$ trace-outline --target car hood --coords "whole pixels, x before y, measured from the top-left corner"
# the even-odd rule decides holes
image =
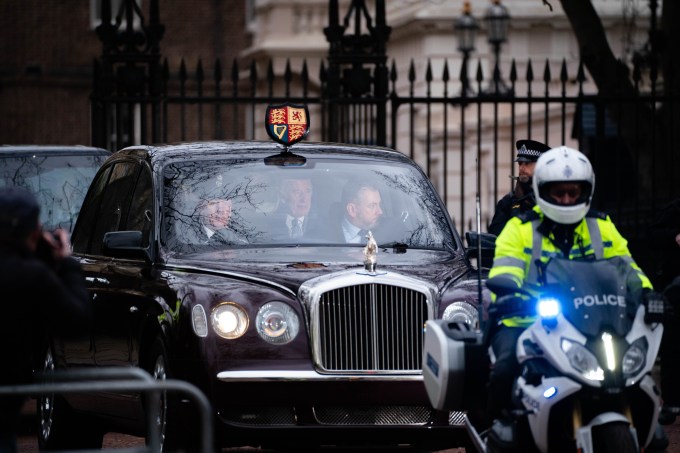
[[[238,278],[269,282],[284,286],[294,292],[307,280],[320,276],[349,269],[364,270],[363,247],[269,247],[267,248],[243,248],[173,256],[166,259],[166,266],[173,268],[183,268],[194,272],[227,273]],[[462,255],[440,250],[411,249],[398,253],[391,249],[381,249],[377,256],[377,272],[394,272],[431,282],[441,289],[445,282],[451,283],[452,278],[461,277],[469,272],[469,265]]]

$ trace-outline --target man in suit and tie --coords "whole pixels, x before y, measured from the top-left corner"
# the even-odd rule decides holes
[[[247,242],[230,227],[230,221],[232,214],[232,200],[223,198],[211,198],[201,201],[198,208],[200,228],[198,235],[200,243],[217,245],[222,244],[242,244]]]
[[[292,178],[282,180],[280,190],[280,201],[278,227],[281,230],[285,231],[285,235],[278,234],[279,237],[284,236],[294,241],[299,240],[307,235],[314,223],[314,219],[310,212],[312,201],[313,189],[311,180],[306,178]]]
[[[369,183],[351,181],[345,187],[343,191],[344,215],[340,225],[342,232],[342,238],[346,243],[366,244],[366,236],[368,232],[376,228],[383,213],[381,206],[381,195],[377,187]]]

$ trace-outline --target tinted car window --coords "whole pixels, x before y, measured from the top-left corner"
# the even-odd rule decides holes
[[[127,214],[129,203],[129,197],[136,181],[140,167],[134,163],[117,163],[113,168],[109,179],[100,201],[99,213],[92,234],[92,241],[90,245],[90,250],[92,254],[100,254],[103,237],[105,233],[118,230],[122,220]]]
[[[73,245],[74,251],[89,253],[96,255],[101,254],[102,241],[105,234],[111,231],[118,231],[127,216],[130,203],[130,196],[136,183],[140,168],[135,162],[122,162],[113,165],[110,169],[105,170],[93,184],[93,190],[85,202],[88,206],[73,235]]]
[[[152,183],[151,174],[148,169],[143,169],[140,174],[133,194],[126,223],[121,228],[122,230],[139,231],[143,231],[143,245],[147,246],[149,242],[149,234],[151,230],[153,206],[152,197]]]
[[[254,244],[265,245],[291,244],[288,234],[281,234],[281,224],[276,220],[281,204],[281,187],[286,179],[307,179],[311,181],[312,195],[310,214],[318,218],[319,226],[314,234],[307,235],[304,242],[320,245],[346,245],[344,241],[328,233],[336,229],[342,219],[345,207],[342,197],[343,190],[349,185],[369,182],[380,191],[382,216],[373,233],[379,244],[402,243],[411,248],[441,249],[454,247],[451,229],[432,188],[424,175],[413,166],[369,159],[351,160],[321,158],[316,160],[309,158],[303,168],[295,168],[267,165],[260,160],[202,161],[185,161],[166,165],[164,173],[163,243],[172,250],[190,252],[200,249],[200,208],[205,201],[218,198],[231,200],[231,216],[228,227],[237,239],[232,245]]]
[[[40,153],[35,153],[24,156],[16,155],[0,158],[0,186],[22,186],[35,194],[41,207],[41,221],[45,229],[50,230],[61,228],[71,231],[74,225],[82,203],[91,181],[100,166],[106,158],[106,155],[70,155],[63,153],[55,153],[51,155]]]
[[[88,194],[86,199],[83,204],[83,208],[79,215],[78,223],[73,233],[72,239],[73,251],[80,253],[87,253],[89,249],[89,245],[90,237],[89,233],[93,228],[98,214],[102,196],[111,172],[112,166],[108,166],[100,172],[92,183],[91,189]]]

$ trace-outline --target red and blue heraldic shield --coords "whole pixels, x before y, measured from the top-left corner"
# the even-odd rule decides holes
[[[296,105],[287,103],[279,105],[271,105],[267,107],[265,122],[267,133],[274,140],[286,146],[290,146],[305,138],[309,131],[309,113],[306,105]]]

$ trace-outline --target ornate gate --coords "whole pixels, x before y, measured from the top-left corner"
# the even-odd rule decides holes
[[[135,143],[217,139],[263,139],[262,116],[267,104],[287,101],[307,104],[314,115],[312,137],[319,140],[384,145],[397,149],[417,160],[434,183],[461,231],[476,229],[475,195],[482,200],[481,221],[484,227],[492,215],[496,200],[512,187],[514,141],[530,137],[551,144],[568,144],[584,151],[592,160],[598,177],[595,206],[610,213],[637,253],[644,254],[648,247],[647,224],[664,204],[680,196],[680,185],[671,183],[680,179],[680,166],[672,144],[680,142],[680,129],[677,124],[680,99],[663,94],[655,79],[647,92],[640,87],[640,70],[634,71],[635,93],[615,98],[600,96],[589,82],[581,62],[511,62],[510,68],[484,75],[482,62],[471,65],[472,77],[468,79],[466,59],[458,77],[451,76],[458,60],[388,62],[386,46],[391,30],[385,19],[385,0],[376,0],[373,17],[364,0],[352,0],[346,13],[341,17],[337,0],[329,0],[329,21],[324,30],[329,46],[327,58],[319,63],[319,75],[309,75],[306,60],[299,69],[287,64],[283,73],[275,75],[272,62],[254,62],[244,71],[235,61],[227,71],[218,59],[206,71],[201,60],[193,72],[182,63],[177,70],[163,61],[160,43],[165,29],[159,21],[159,0],[149,0],[148,23],[134,0],[124,0],[115,20],[109,13],[111,0],[102,0],[103,21],[97,32],[104,49],[96,63],[92,99],[93,144],[114,150]],[[502,92],[486,88],[497,82],[498,72],[508,73],[509,90]]]

